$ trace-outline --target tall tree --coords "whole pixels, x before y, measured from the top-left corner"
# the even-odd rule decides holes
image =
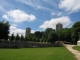
[[[44,33],[41,40],[45,42],[51,42],[51,43],[55,42],[56,39],[57,41],[56,36],[57,38],[56,31],[55,30],[51,28],[47,28]]]
[[[12,42],[15,38],[14,33],[10,36],[10,40],[12,40]]]
[[[59,41],[62,40],[64,40],[64,34],[63,30],[58,30],[60,31],[56,31],[58,36],[59,37],[57,37]]]
[[[68,42],[72,42],[71,33],[71,28],[66,28],[64,31],[64,36],[66,41]]]
[[[20,36],[17,34],[15,38],[16,41],[19,41],[20,40]]]
[[[20,40],[23,41],[24,40],[24,36],[22,34]]]
[[[34,33],[34,35],[36,38],[37,42],[40,42],[40,40],[43,34],[43,32],[37,31]]]
[[[74,23],[72,27],[72,28],[76,28],[80,27],[80,21],[78,21]]]
[[[24,41],[28,41],[28,37],[26,36],[25,35]]]
[[[65,29],[61,30],[61,34],[60,32],[61,38],[63,41],[72,42],[71,33],[71,28],[63,28]]]
[[[9,31],[9,27],[10,25],[8,21],[7,22],[3,21],[0,21],[0,39],[4,39],[7,40],[8,38]]]
[[[27,41],[33,41],[33,33],[30,33],[27,37]]]
[[[53,43],[58,40],[58,36],[56,32],[54,31],[50,32],[49,31],[48,40],[51,44],[52,43]]]
[[[79,39],[80,41],[80,32],[78,32]]]
[[[72,27],[72,40],[76,42],[73,43],[77,43],[78,39],[79,39],[79,35],[78,34],[80,31],[80,21],[79,21],[75,23],[74,24]]]

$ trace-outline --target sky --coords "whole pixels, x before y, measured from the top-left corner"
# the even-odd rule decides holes
[[[43,31],[47,28],[51,28],[55,29],[56,28],[56,24],[59,23],[63,24],[63,28],[70,28],[75,22],[80,21],[80,0],[0,0],[0,21],[6,20],[4,21],[9,21],[10,25],[9,32],[10,30],[10,34],[9,34],[10,36],[13,32],[16,36],[17,32],[20,36],[21,34],[25,35],[25,31],[27,27],[30,27],[31,29],[31,33],[34,33],[36,31]]]

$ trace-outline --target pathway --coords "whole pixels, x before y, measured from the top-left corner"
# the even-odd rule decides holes
[[[77,46],[75,45],[65,45],[65,46],[70,52],[71,50],[71,54],[72,52],[78,60],[80,60],[80,51],[75,50],[71,47]]]

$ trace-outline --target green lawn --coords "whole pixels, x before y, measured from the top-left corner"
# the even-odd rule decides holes
[[[80,51],[80,46],[74,46],[73,49]]]
[[[47,48],[27,48],[13,49],[4,49],[0,48],[0,60],[77,60],[74,56],[73,58],[74,55],[69,52],[65,47],[51,47]]]

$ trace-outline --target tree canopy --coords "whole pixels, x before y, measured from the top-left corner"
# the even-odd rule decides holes
[[[4,39],[7,40],[8,38],[9,31],[9,27],[10,25],[8,21],[4,22],[6,21],[0,21],[0,39]]]
[[[10,36],[10,40],[12,40],[12,42],[15,38],[14,33]]]
[[[80,21],[79,21],[75,23],[74,23],[72,27],[72,28],[76,28],[80,27]]]
[[[79,21],[75,23],[74,24],[72,27],[72,39],[74,42],[72,43],[77,43],[78,39],[79,39],[79,35],[78,34],[80,31],[80,21]]]
[[[22,35],[21,34],[20,40],[23,41],[24,40],[24,36]]]
[[[17,34],[15,38],[16,41],[20,40],[20,36]]]

